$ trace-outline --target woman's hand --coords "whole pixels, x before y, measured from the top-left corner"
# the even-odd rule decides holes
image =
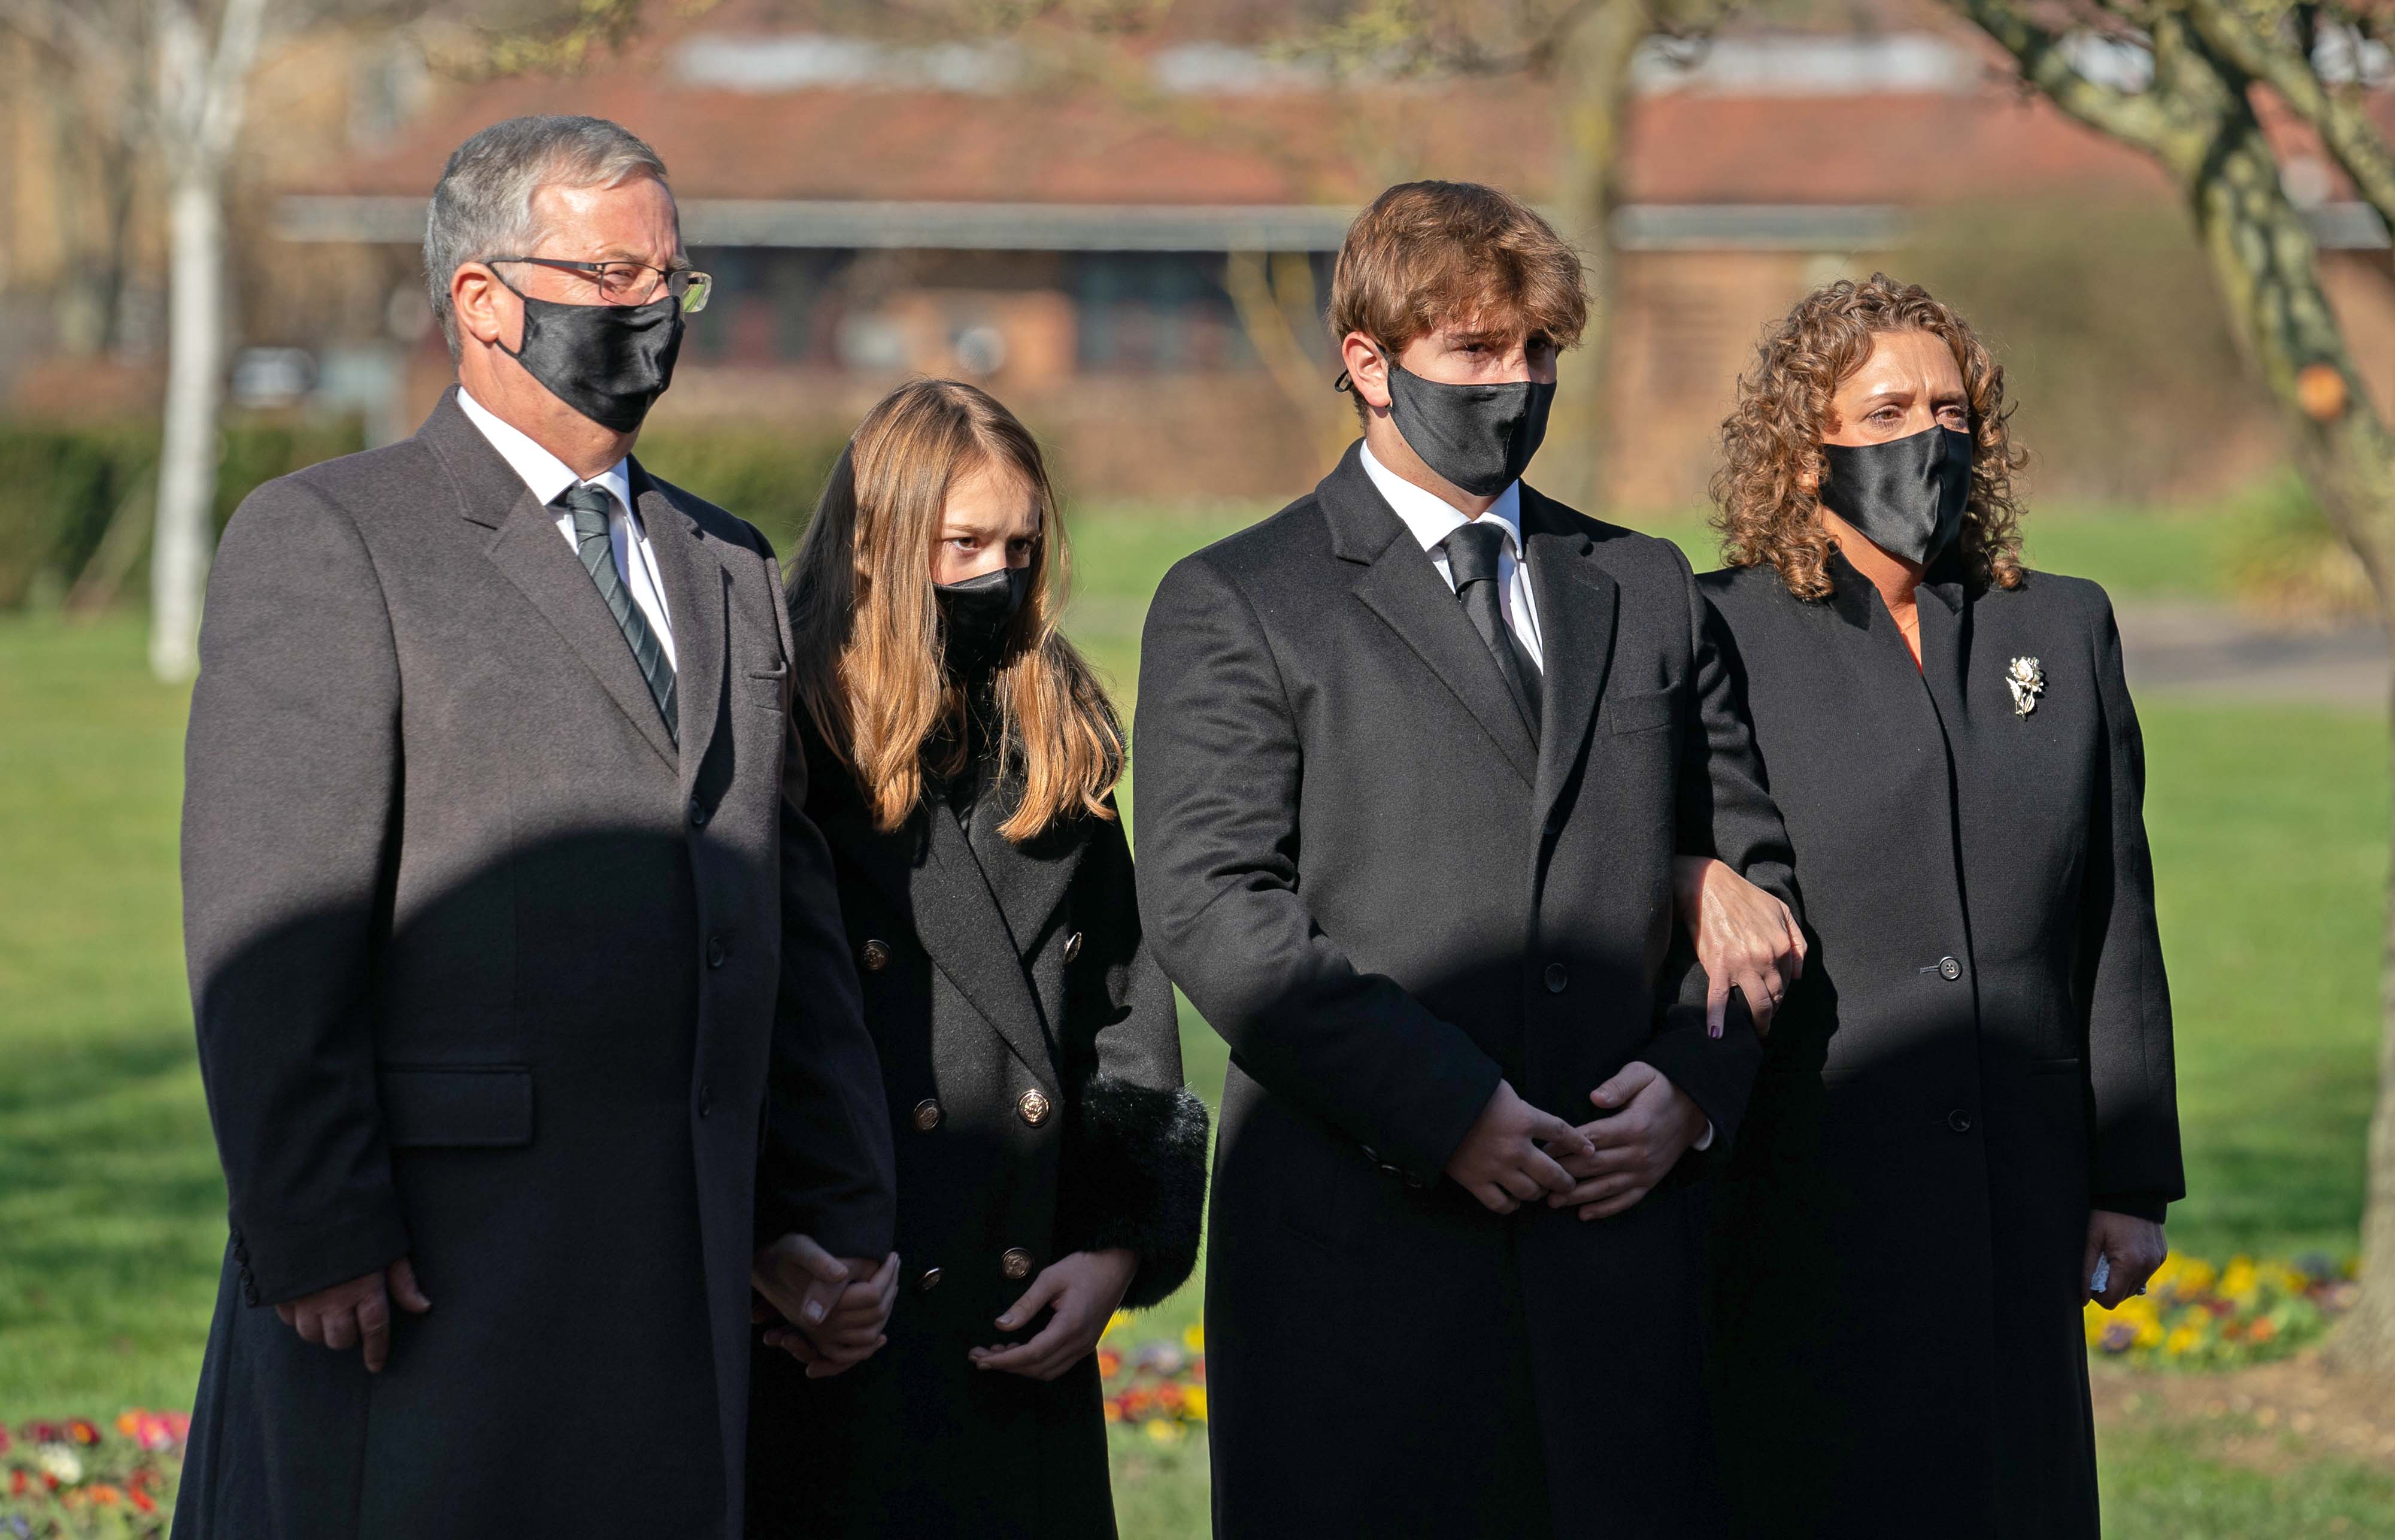
[[[808,1275],[816,1281],[844,1281],[828,1301],[812,1297],[798,1308],[799,1321],[766,1297],[752,1302],[752,1321],[773,1322],[762,1335],[765,1346],[779,1348],[805,1365],[806,1378],[833,1377],[870,1357],[886,1344],[885,1329],[895,1300],[899,1256],[891,1253],[877,1268],[867,1259],[830,1259],[827,1268],[821,1249],[803,1241],[816,1253]],[[819,1311],[819,1320],[801,1323]]]
[[[1138,1268],[1135,1254],[1123,1248],[1069,1254],[1043,1270],[1022,1297],[996,1321],[1001,1331],[1018,1331],[1044,1308],[1052,1309],[1051,1320],[1034,1337],[1010,1348],[975,1348],[968,1354],[978,1368],[1016,1374],[1051,1382],[1093,1350]]]
[[[1695,938],[1698,960],[1708,976],[1707,1018],[1710,1036],[1722,1036],[1729,991],[1734,986],[1742,991],[1758,1034],[1766,1033],[1780,1001],[1801,975],[1807,949],[1802,931],[1786,905],[1714,857],[1681,856],[1674,860],[1674,902],[1682,923]]]
[[[2168,1254],[2163,1225],[2119,1213],[2097,1210],[2090,1213],[2081,1275],[2084,1282],[2092,1278],[2098,1255],[2110,1257],[2110,1272],[2105,1288],[2091,1295],[2109,1311],[2139,1292]]]

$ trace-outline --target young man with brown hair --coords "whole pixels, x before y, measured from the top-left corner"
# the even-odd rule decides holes
[[[1678,551],[1551,502],[1518,480],[1543,436],[1558,350],[1577,340],[1586,315],[1580,259],[1531,209],[1489,187],[1425,181],[1391,188],[1355,221],[1339,259],[1330,312],[1364,437],[1309,497],[1173,568],[1148,613],[1138,718],[1140,891],[1145,926],[1169,972],[1232,1047],[1218,1147],[1207,1296],[1217,1532],[1226,1535],[1691,1535],[1714,1523],[1701,1388],[1700,1149],[1733,1138],[1760,1050],[1742,1013],[1714,1036],[1671,905],[1675,856],[1715,856],[1778,896],[1744,895],[1793,937],[1787,846]]]

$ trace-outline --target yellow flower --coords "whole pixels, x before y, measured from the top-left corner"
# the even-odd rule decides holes
[[[1193,1322],[1183,1331],[1182,1339],[1184,1347],[1192,1353],[1202,1353],[1204,1349],[1204,1331],[1202,1322]]]
[[[2197,1325],[2184,1324],[2169,1333],[2164,1344],[2164,1352],[2174,1356],[2182,1355],[2201,1345],[2203,1334]]]
[[[2218,1276],[2217,1269],[2209,1262],[2200,1259],[2188,1259],[2176,1281],[2177,1291],[2183,1295],[2200,1294],[2210,1289]]]
[[[2149,1319],[2136,1322],[2133,1347],[2142,1349],[2150,1349],[2162,1344],[2164,1338],[2164,1331],[2159,1320]]]
[[[2110,1324],[2110,1315],[2099,1303],[2091,1298],[2084,1308],[2084,1327],[2087,1346],[2092,1348],[2099,1347]]]
[[[2230,1299],[2242,1298],[2255,1292],[2258,1281],[2257,1268],[2249,1257],[2241,1255],[2232,1258],[2219,1277],[2217,1290],[2220,1294]]]
[[[1184,1405],[1186,1415],[1192,1420],[1203,1422],[1207,1417],[1207,1394],[1204,1386],[1191,1386],[1184,1391]]]
[[[1164,1417],[1147,1422],[1145,1426],[1147,1437],[1152,1440],[1161,1443],[1178,1442],[1184,1435],[1184,1431],[1179,1424]]]
[[[1131,1322],[1132,1317],[1130,1311],[1118,1309],[1113,1313],[1102,1334],[1101,1342],[1110,1336],[1118,1330],[1127,1326]]]

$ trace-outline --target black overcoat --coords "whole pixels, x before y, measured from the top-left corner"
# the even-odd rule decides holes
[[[269,483],[232,517],[212,573],[188,743],[183,845],[185,921],[202,1069],[231,1199],[231,1232],[176,1522],[183,1540],[275,1540],[738,1533],[749,1348],[749,1267],[757,1228],[800,1228],[846,1254],[885,1251],[893,1226],[888,1126],[822,841],[801,815],[803,761],[787,750],[791,646],[772,551],[748,524],[634,469],[633,494],[662,578],[680,656],[678,750],[609,611],[554,518],[449,397],[413,439]],[[302,1342],[270,1307],[382,1268],[407,1254],[434,1308],[397,1320],[388,1369]]]
[[[1224,1535],[1694,1535],[1708,1533],[1699,1182],[1668,1183],[1621,1216],[1593,1224],[1542,1206],[1496,1216],[1441,1174],[1502,1076],[1534,1104],[1579,1123],[1594,1088],[1634,1058],[1664,1069],[1734,1140],[1759,1048],[1742,1022],[1711,1041],[1700,1009],[1669,1008],[1674,853],[1715,853],[1786,895],[1786,844],[1706,636],[1691,574],[1674,546],[1591,520],[1524,487],[1521,514],[1544,648],[1543,719],[1535,741],[1471,621],[1351,452],[1310,497],[1175,565],[1148,612],[1136,727],[1143,914],[1166,969],[1233,1049],[1218,1143],[1208,1267],[1209,1376],[1217,1528]]]
[[[1010,1336],[994,1324],[1042,1268],[1073,1251],[1124,1247],[1141,1259],[1125,1305],[1154,1304],[1186,1280],[1198,1251],[1208,1123],[1204,1104],[1183,1086],[1174,993],[1142,938],[1129,844],[1120,820],[1080,816],[1018,845],[997,830],[1013,804],[1002,789],[977,801],[969,832],[945,802],[932,799],[894,832],[877,831],[851,777],[809,729],[812,813],[828,840],[895,1134],[903,1280],[883,1350],[839,1376],[811,1382],[784,1352],[761,1348],[753,1385],[750,1533],[763,1540],[862,1537],[1085,1537],[1115,1534],[1099,1378],[1092,1355],[1052,1383],[974,1368],[967,1350],[1027,1338],[1047,1317]]]
[[[2155,1217],[2182,1192],[2170,1021],[2142,813],[2143,750],[2107,598],[2094,583],[2038,572],[2017,590],[1974,588],[1954,570],[1934,570],[1918,593],[1919,668],[1875,589],[1834,554],[1831,599],[1798,601],[1768,565],[1711,574],[1699,580],[1723,624],[1771,791],[1787,822],[1814,944],[1804,978],[1782,1009],[1720,1202],[1717,1350],[1722,1455],[1746,1533],[1780,1538],[1909,1533],[1932,1513],[1941,1533],[2092,1537],[2097,1523],[2080,1273],[2090,1203]],[[2024,716],[2005,679],[2018,658],[2033,659],[2044,686]]]

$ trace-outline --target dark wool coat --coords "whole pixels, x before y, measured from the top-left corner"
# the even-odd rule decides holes
[[[634,469],[633,494],[662,578],[680,656],[678,750],[600,593],[553,518],[448,397],[414,439],[269,483],[234,514],[212,573],[190,731],[183,844],[186,930],[203,1073],[230,1194],[232,1228],[175,1527],[182,1540],[415,1540],[575,1533],[736,1534],[749,1351],[749,1265],[757,1228],[799,1228],[842,1252],[880,1254],[893,1229],[890,1138],[822,840],[801,816],[803,762],[786,763],[790,645],[772,551],[749,525]],[[302,1342],[270,1307],[380,1268],[409,1255],[433,1310],[397,1321],[387,1370]]]
[[[997,831],[1014,803],[1001,794],[980,798],[969,834],[946,803],[931,802],[893,833],[877,832],[850,775],[812,735],[811,811],[830,842],[849,940],[859,963],[896,1144],[903,1281],[882,1350],[840,1376],[813,1381],[781,1350],[759,1349],[751,1431],[751,1534],[761,1537],[1112,1536],[1115,1532],[1098,1374],[1092,1355],[1052,1383],[973,1367],[968,1349],[1027,1339],[1048,1316],[1009,1336],[994,1324],[1042,1268],[1073,1251],[1127,1247],[1141,1258],[1125,1305],[1155,1304],[1188,1278],[1198,1252],[1204,1193],[1207,1110],[1184,1086],[1173,991],[1143,940],[1129,846],[1119,819],[1076,818],[1018,846]]]
[[[1535,742],[1470,618],[1351,453],[1310,497],[1172,568],[1146,620],[1137,731],[1143,913],[1166,968],[1233,1049],[1218,1146],[1208,1271],[1209,1394],[1217,1532],[1227,1536],[1688,1536],[1708,1533],[1712,1494],[1701,1379],[1701,1183],[1666,1184],[1622,1215],[1593,1224],[1541,1205],[1497,1216],[1441,1173],[1502,1077],[1534,1104],[1579,1123],[1593,1115],[1588,1093],[1634,1058],[1663,1069],[1734,1141],[1760,1048],[1742,1020],[1716,1041],[1669,988],[1674,853],[1714,853],[1788,895],[1785,840],[1701,623],[1705,610],[1677,550],[1522,491],[1527,562],[1544,644],[1543,719]]]
[[[1951,569],[1919,590],[1920,668],[1878,594],[1842,557],[1833,557],[1833,598],[1803,603],[1766,566],[1712,574],[1699,580],[1723,624],[1772,794],[1786,819],[1814,945],[1805,976],[1775,1022],[1753,1104],[1720,1202],[1717,1352],[1722,1455],[1746,1533],[1778,1538],[1909,1533],[1930,1512],[1939,1532],[1996,1537],[2095,1535],[2098,1520],[2082,1314],[2084,1240],[2090,1203],[2154,1218],[2182,1192],[2170,1020],[2142,816],[2143,751],[2108,600],[2091,582],[2039,573],[2017,590],[1975,590]],[[2017,658],[2035,658],[2044,687],[2023,716],[2005,680]]]

